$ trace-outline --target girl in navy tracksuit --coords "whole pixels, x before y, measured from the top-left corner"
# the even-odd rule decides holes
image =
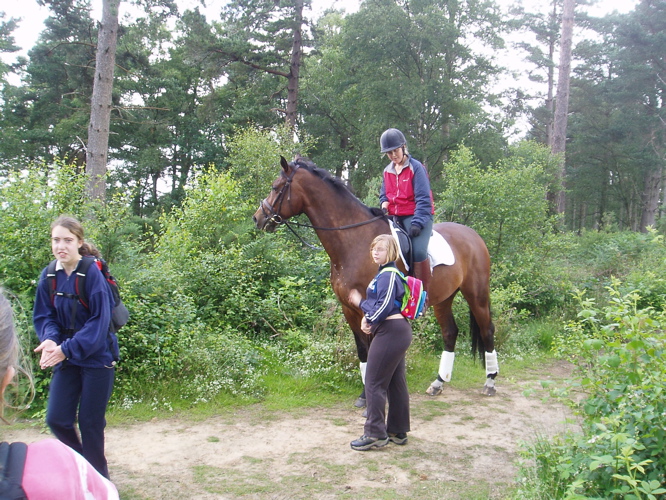
[[[398,257],[398,249],[395,241],[391,235],[380,235],[372,241],[371,250],[373,259],[379,266],[379,271],[368,287],[365,301],[357,290],[350,291],[350,301],[361,308],[364,314],[361,327],[365,333],[374,335],[368,353],[365,381],[365,392],[367,403],[367,418],[364,428],[364,435],[350,444],[353,450],[362,451],[386,445],[389,441],[402,445],[407,443],[407,434],[410,430],[409,395],[406,380],[405,356],[412,339],[412,327],[400,312],[404,289],[402,279],[396,272],[382,270],[391,267],[395,268],[395,261]],[[385,411],[388,398],[388,415]]]
[[[56,259],[56,290],[59,294],[51,297],[46,267],[41,274],[37,290],[33,314],[33,321],[40,344],[34,351],[41,354],[40,365],[42,369],[54,368],[50,386],[46,422],[56,437],[86,458],[94,468],[104,476],[109,477],[104,448],[105,411],[113,389],[117,351],[117,341],[109,329],[113,299],[105,279],[98,267],[91,264],[86,275],[87,308],[75,297],[76,271],[83,256],[90,255],[100,256],[97,248],[84,241],[82,225],[72,217],[60,217],[51,226],[52,251]],[[80,440],[75,428],[78,413]],[[75,321],[72,329],[73,307],[75,307]]]

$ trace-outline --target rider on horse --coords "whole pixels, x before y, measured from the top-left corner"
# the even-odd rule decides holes
[[[409,235],[412,241],[413,263],[410,274],[421,280],[427,293],[430,284],[431,272],[428,256],[428,245],[432,231],[433,224],[434,206],[429,178],[425,167],[408,153],[405,137],[401,131],[394,128],[389,128],[381,136],[380,141],[381,153],[385,153],[391,161],[385,168],[383,172],[383,179],[379,197],[381,208],[397,222]]]

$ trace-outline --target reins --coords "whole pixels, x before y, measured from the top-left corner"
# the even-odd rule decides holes
[[[265,198],[260,204],[260,208],[267,218],[267,221],[271,221],[277,226],[284,225],[305,245],[312,249],[319,250],[323,249],[310,244],[304,241],[302,237],[294,230],[292,226],[303,227],[318,230],[333,231],[350,229],[365,225],[385,218],[385,215],[379,215],[367,220],[347,225],[335,227],[326,227],[316,226],[309,224],[290,221],[282,218],[279,214],[286,192],[290,190],[293,177],[300,166],[297,162],[292,164],[292,172],[288,176],[282,170],[281,175],[286,178],[285,182],[272,205],[268,205]],[[274,208],[278,206],[277,210]]]
[[[348,225],[336,227],[324,227],[314,226],[310,224],[301,223],[297,222],[291,222],[284,220],[282,223],[287,225],[292,224],[296,226],[309,228],[317,230],[342,230],[349,229],[365,225],[373,222],[377,220],[384,219],[385,217],[384,215],[380,215],[368,220]]]

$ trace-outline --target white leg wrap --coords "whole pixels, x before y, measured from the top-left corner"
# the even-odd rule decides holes
[[[360,365],[360,371],[362,379],[363,384],[365,385],[365,379],[367,366],[367,362],[361,362]]]
[[[486,372],[487,376],[499,373],[499,369],[497,357],[497,354],[495,350],[491,352],[485,352]]]
[[[453,367],[455,355],[453,352],[443,351],[442,354],[438,373],[441,379],[446,382],[450,382],[452,374]]]

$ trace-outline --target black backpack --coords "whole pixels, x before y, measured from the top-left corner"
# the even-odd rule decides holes
[[[22,486],[23,473],[27,454],[27,444],[20,442],[11,443],[3,442],[0,445],[0,500],[27,500],[26,494]]]
[[[111,274],[105,261],[96,257],[90,256],[83,257],[76,270],[75,283],[76,294],[70,294],[56,291],[56,260],[51,261],[48,267],[46,276],[49,286],[48,286],[52,306],[54,303],[54,299],[55,295],[79,300],[73,302],[72,311],[71,323],[67,333],[72,336],[75,332],[76,308],[79,301],[84,307],[89,308],[86,287],[86,281],[87,273],[91,265],[95,263],[102,273],[110,289],[114,302],[109,330],[115,334],[119,329],[127,323],[129,319],[129,312],[122,302],[119,291],[118,285],[115,279]]]

